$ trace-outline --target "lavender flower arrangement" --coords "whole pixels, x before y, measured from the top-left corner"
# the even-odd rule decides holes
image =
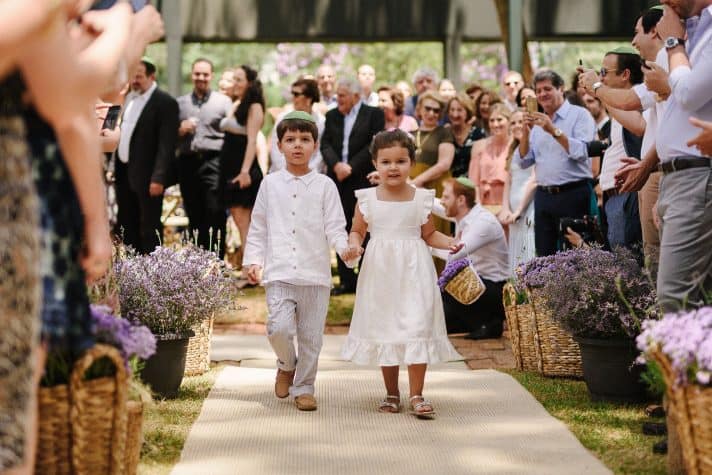
[[[91,305],[92,329],[97,342],[109,344],[118,348],[127,364],[127,368],[130,359],[135,357],[146,360],[156,352],[156,339],[149,329],[143,325],[132,323],[125,319],[113,315],[109,306]]]
[[[567,331],[578,337],[591,338],[634,338],[640,331],[640,320],[650,318],[657,319],[659,314],[656,305],[656,295],[651,283],[629,251],[619,249],[614,253],[597,248],[587,248],[567,251],[536,259],[522,265],[517,271],[520,277],[519,283],[527,287],[540,289],[553,316]]]
[[[667,314],[659,321],[644,321],[642,325],[643,329],[636,341],[638,348],[645,354],[640,360],[645,361],[645,356],[654,351],[659,351],[669,358],[675,377],[674,385],[683,386],[691,383],[709,387],[712,382],[712,307],[708,306],[699,309],[685,312]]]
[[[453,278],[463,269],[467,267],[470,263],[469,258],[462,258],[448,262],[440,275],[438,279],[438,285],[441,291],[444,292],[445,288],[452,278]]]
[[[191,328],[216,311],[229,307],[235,302],[235,286],[223,262],[219,260],[215,254],[192,245],[187,245],[178,249],[158,247],[151,254],[130,257],[115,263],[114,270],[116,277],[122,315],[130,321],[142,323],[161,339],[171,339],[182,338],[191,334]]]

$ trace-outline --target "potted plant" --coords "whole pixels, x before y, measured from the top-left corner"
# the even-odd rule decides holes
[[[682,452],[686,473],[693,475],[712,473],[712,390],[712,307],[707,306],[696,310],[667,314],[659,321],[648,320],[643,322],[641,334],[637,338],[638,348],[643,352],[642,361],[653,360],[661,367],[666,386],[668,427],[670,439],[677,435]],[[668,464],[672,454],[668,453]]]
[[[179,248],[157,247],[151,254],[130,256],[115,263],[114,270],[122,315],[129,320],[146,325],[156,336],[158,342],[156,354],[147,360],[140,376],[158,395],[168,398],[176,396],[183,377],[188,340],[194,333],[192,329],[215,312],[232,304],[234,295],[232,281],[224,265],[215,254],[192,245],[186,245]]]
[[[657,318],[656,294],[651,283],[629,251],[618,249],[615,253],[596,248],[587,248],[568,251],[552,256],[551,265],[557,271],[550,274],[541,289],[546,296],[546,304],[554,317],[566,331],[572,334],[580,346],[584,379],[593,400],[635,401],[645,399],[645,386],[640,378],[643,366],[634,364],[637,354],[634,338],[640,333],[640,318]]]

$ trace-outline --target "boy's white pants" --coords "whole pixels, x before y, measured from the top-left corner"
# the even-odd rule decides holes
[[[278,281],[266,284],[266,295],[268,311],[267,334],[269,341],[277,357],[277,365],[279,369],[286,371],[296,370],[293,384],[290,388],[290,395],[294,397],[305,394],[314,394],[314,385],[318,364],[318,358],[321,350],[323,333],[330,295],[330,287],[314,285],[293,285]],[[297,338],[298,356],[294,343],[295,334]]]

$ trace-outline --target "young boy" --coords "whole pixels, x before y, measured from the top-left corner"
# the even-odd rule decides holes
[[[345,228],[345,219],[336,186],[331,179],[310,169],[309,160],[317,146],[318,130],[314,119],[309,113],[294,111],[287,114],[277,127],[278,146],[286,160],[286,168],[267,175],[261,184],[253,210],[243,261],[248,268],[248,278],[251,283],[259,283],[262,269],[268,307],[267,335],[277,357],[276,397],[293,396],[298,409],[306,411],[316,410],[317,404],[314,394],[314,385],[331,287],[330,247],[334,248],[346,263],[358,257],[359,250],[349,248]],[[298,346],[298,359],[293,342],[295,327]]]

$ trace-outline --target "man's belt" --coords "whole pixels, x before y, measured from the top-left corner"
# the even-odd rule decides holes
[[[616,188],[610,188],[612,189],[604,190],[603,193],[604,198],[608,199],[613,196],[619,195],[620,193],[620,191]]]
[[[553,186],[538,186],[537,188],[542,191],[546,193],[552,194],[556,194],[579,187],[583,186],[589,183],[589,179],[585,179]]]
[[[691,168],[712,167],[712,159],[708,158],[693,156],[681,156],[672,158],[672,160],[659,164],[659,170],[666,174]]]

